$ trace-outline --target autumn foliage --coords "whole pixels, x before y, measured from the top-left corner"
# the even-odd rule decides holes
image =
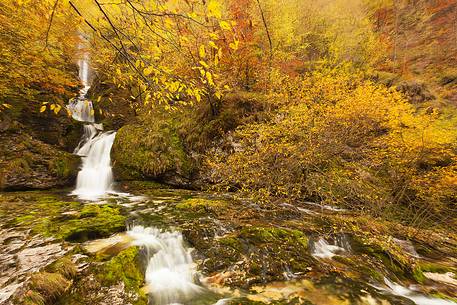
[[[457,133],[451,126],[456,121],[455,112],[442,114],[432,109],[417,110],[396,90],[375,84],[345,67],[314,71],[300,79],[291,80],[298,91],[287,96],[292,100],[272,114],[270,120],[240,127],[232,134],[235,144],[230,152],[215,149],[206,162],[218,187],[236,190],[266,203],[279,200],[296,201],[311,200],[342,207],[366,210],[377,215],[388,215],[413,222],[417,225],[445,219],[446,212],[456,208],[453,196],[457,189],[455,168]]]

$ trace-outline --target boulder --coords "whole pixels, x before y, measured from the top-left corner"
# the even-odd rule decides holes
[[[153,122],[149,122],[145,124],[126,125],[118,131],[113,145],[112,152],[113,168],[116,179],[121,180],[131,180],[146,179],[155,180],[178,186],[186,186],[189,182],[191,171],[191,163],[182,143],[174,128],[172,120],[162,120],[158,119]]]

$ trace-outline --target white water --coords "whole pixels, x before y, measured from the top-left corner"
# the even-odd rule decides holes
[[[78,121],[85,122],[89,122],[93,123],[95,121],[94,117],[94,113],[92,101],[85,98],[85,95],[90,87],[86,87],[81,89],[79,97],[75,99],[71,100],[67,106],[67,109],[71,112],[72,118]]]
[[[323,258],[331,258],[343,252],[350,252],[351,248],[349,242],[344,235],[342,236],[337,236],[335,241],[331,244],[323,238],[319,238],[313,245],[312,254],[314,257]]]
[[[413,257],[420,258],[420,256],[415,249],[415,248],[411,241],[407,240],[403,240],[395,238],[393,238],[393,241],[398,244],[400,248],[408,254]]]
[[[95,124],[95,119],[92,101],[85,98],[90,87],[89,81],[90,77],[90,71],[88,54],[84,53],[82,58],[78,61],[79,71],[79,75],[81,82],[84,87],[81,89],[79,97],[70,101],[67,107],[75,120],[89,123],[84,126],[84,133],[80,142],[74,153],[82,157],[82,167],[78,174],[76,189],[71,193],[84,200],[97,200],[108,193],[113,192],[112,188],[113,178],[110,154],[116,133],[111,131],[107,132],[102,132],[103,128],[102,124]],[[80,49],[83,48],[81,44]]]
[[[446,300],[430,297],[425,296],[408,288],[402,286],[396,283],[394,283],[385,278],[384,280],[387,287],[387,291],[395,295],[401,296],[410,299],[418,305],[457,305],[454,301]]]
[[[114,132],[106,132],[91,137],[75,154],[82,156],[82,167],[77,176],[77,183],[75,191],[71,194],[77,195],[80,199],[87,200],[96,200],[112,190],[112,185],[113,179],[110,154],[116,133]]]
[[[84,122],[94,122],[94,113],[92,101],[91,101],[86,98],[87,93],[90,88],[89,80],[90,76],[89,57],[87,53],[83,53],[82,58],[78,61],[79,73],[79,77],[83,86],[83,87],[80,91],[78,98],[71,100],[67,106],[67,109],[71,112],[73,119]],[[83,44],[80,44],[79,49],[83,49]]]
[[[196,284],[195,280],[197,275],[196,268],[191,256],[190,250],[185,248],[181,233],[175,232],[163,232],[155,228],[145,228],[141,226],[135,226],[128,231],[128,235],[134,240],[134,245],[141,246],[146,249],[148,261],[145,279],[149,296],[154,300],[154,304],[158,305],[177,304],[184,304],[197,294],[203,291],[202,287]]]

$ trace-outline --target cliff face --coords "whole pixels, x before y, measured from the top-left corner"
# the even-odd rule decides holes
[[[12,107],[0,113],[0,190],[44,189],[74,184],[80,162],[79,158],[71,153],[78,143],[81,135],[81,124],[75,121],[63,110],[57,115],[48,110],[40,114],[40,103],[35,100],[19,95],[7,98]],[[69,91],[62,96],[62,100],[70,98],[73,93]]]
[[[425,82],[434,92],[440,98],[456,104],[457,102],[457,0],[401,0],[377,10],[373,18],[375,27],[382,35],[390,49],[390,58],[391,62],[381,69],[398,74],[407,79]]]

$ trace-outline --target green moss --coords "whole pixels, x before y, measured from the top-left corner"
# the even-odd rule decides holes
[[[71,241],[84,241],[90,239],[107,237],[111,234],[125,230],[125,223],[126,217],[122,215],[119,207],[107,204],[105,205],[87,205],[81,210],[79,218],[62,221],[58,221],[55,223],[51,223],[49,228],[51,233],[63,239]]]
[[[180,138],[176,133],[175,124],[170,114],[159,114],[151,121],[147,121],[140,125],[128,125],[121,128],[117,133],[115,141],[113,145],[112,154],[114,162],[114,169],[116,176],[124,180],[133,180],[141,178],[160,179],[164,174],[173,173],[185,177],[190,176],[191,166],[190,160],[185,151]]]
[[[17,205],[17,212],[20,216],[15,217],[11,224],[16,226],[30,228],[35,233],[53,237],[70,241],[85,241],[89,239],[106,237],[114,233],[125,230],[125,224],[126,216],[122,214],[121,206],[109,204],[84,204],[79,202],[67,201],[63,201],[58,197],[47,193],[33,192],[27,192],[21,200],[28,201],[26,210],[21,204]],[[1,206],[0,210],[6,209],[8,212],[8,206]],[[72,212],[69,214],[63,214],[66,212]]]
[[[455,272],[456,270],[452,268],[438,264],[427,262],[420,262],[412,269],[412,273],[413,277],[417,282],[422,283],[424,282],[426,278],[424,274],[424,272],[440,273]]]
[[[139,259],[139,251],[137,247],[131,247],[121,252],[101,267],[96,276],[97,278],[103,286],[110,286],[122,281],[128,291],[133,291],[139,295],[139,299],[136,303],[137,305],[144,304],[146,305],[148,300],[145,294],[140,290],[144,283],[144,276],[141,270],[141,265]]]
[[[273,227],[244,227],[240,233],[240,237],[248,239],[255,242],[262,243],[285,242],[297,242],[302,245],[305,249],[308,248],[308,239],[306,235],[302,232],[297,230],[286,229]]]
[[[77,273],[77,269],[76,265],[72,262],[70,258],[66,257],[62,257],[46,268],[47,271],[55,273],[59,273],[67,279],[74,279]]]
[[[203,211],[219,209],[227,207],[227,202],[219,200],[213,200],[201,198],[192,198],[184,200],[176,205],[176,208],[184,210]]]
[[[31,290],[28,290],[22,300],[17,300],[18,303],[22,305],[45,305],[46,300],[45,299],[39,292]]]
[[[63,178],[67,178],[73,176],[74,176],[78,169],[80,161],[76,156],[64,154],[61,154],[57,159],[50,162],[49,167],[53,173],[54,173],[59,177]]]
[[[217,241],[222,245],[230,247],[238,251],[242,251],[242,244],[240,240],[235,237],[231,237],[227,236],[222,238],[221,238]]]

